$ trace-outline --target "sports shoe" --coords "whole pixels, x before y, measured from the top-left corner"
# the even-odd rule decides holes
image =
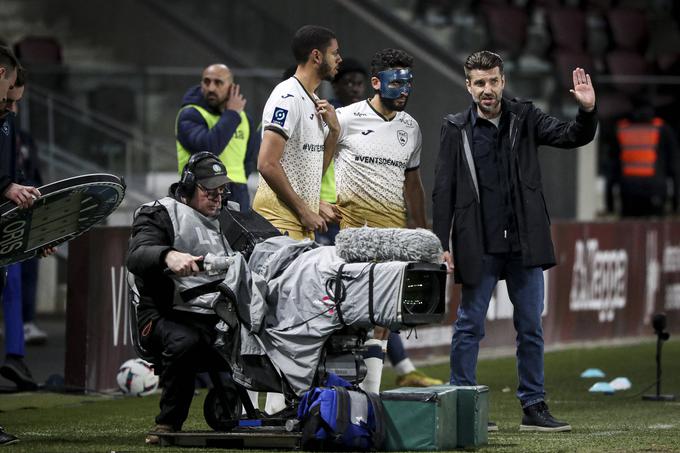
[[[430,377],[419,371],[415,370],[404,375],[398,376],[396,380],[396,385],[400,387],[426,387],[444,384],[442,380]]]
[[[25,344],[30,345],[41,345],[47,342],[47,333],[41,329],[33,322],[29,322],[24,324],[24,334]]]
[[[571,426],[567,423],[556,420],[550,413],[545,401],[541,401],[523,409],[524,413],[519,431],[557,432],[571,431]]]
[[[498,432],[499,429],[497,423],[493,422],[488,422],[487,427],[487,432]]]
[[[38,387],[32,376],[30,371],[21,357],[7,355],[4,363],[0,369],[0,375],[13,382],[16,384],[19,391],[35,391]]]
[[[160,443],[160,436],[151,433],[171,433],[176,431],[171,425],[160,424],[156,424],[149,432],[145,439],[145,443],[151,445],[156,445]]]
[[[4,428],[0,426],[0,446],[8,445],[16,443],[20,440],[15,436],[6,432],[5,432]]]

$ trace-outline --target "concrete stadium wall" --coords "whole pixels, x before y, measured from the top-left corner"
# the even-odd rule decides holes
[[[559,223],[552,226],[558,265],[545,273],[546,291],[543,323],[546,346],[622,339],[654,337],[649,317],[660,311],[667,312],[669,332],[680,333],[680,220],[662,221],[624,221],[613,223]],[[134,356],[128,324],[128,306],[124,264],[129,228],[96,228],[69,243],[67,323],[67,342],[65,374],[67,384],[94,390],[116,389],[115,373],[122,361]],[[448,320],[444,325],[423,328],[406,340],[406,345],[414,358],[448,355],[452,324],[459,299],[460,287],[449,282]],[[504,283],[500,283],[497,288],[487,314],[486,337],[482,344],[483,348],[513,347],[515,335],[512,323],[512,308]]]

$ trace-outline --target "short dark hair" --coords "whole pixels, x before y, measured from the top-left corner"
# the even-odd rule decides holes
[[[21,87],[25,86],[27,77],[27,72],[25,68],[20,64],[18,64],[16,68],[17,72],[17,75],[16,80],[14,84],[14,87]]]
[[[296,72],[297,68],[297,64],[293,64],[293,65],[287,67],[283,72],[281,78],[284,81],[292,77]]]
[[[496,67],[499,67],[500,73],[503,74],[503,60],[497,53],[484,50],[482,51],[475,52],[468,56],[464,64],[465,78],[469,79],[470,70],[490,70]]]
[[[4,68],[9,72],[15,69],[19,64],[17,59],[11,49],[6,46],[0,46],[0,67]]]
[[[291,47],[296,63],[301,64],[306,62],[311,52],[316,49],[324,53],[330,45],[332,40],[336,38],[335,34],[329,29],[321,26],[313,25],[305,25],[296,31],[292,41]]]
[[[349,57],[347,58],[343,58],[341,62],[337,73],[333,80],[333,84],[337,82],[346,74],[353,73],[361,73],[365,78],[368,74],[366,68],[357,60],[353,58]]]
[[[414,60],[413,57],[406,52],[400,49],[386,48],[375,53],[371,61],[371,77],[377,77],[378,73],[388,69],[397,67],[408,68],[412,68]]]

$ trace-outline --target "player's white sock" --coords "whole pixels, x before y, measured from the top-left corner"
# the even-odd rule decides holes
[[[410,358],[407,357],[395,365],[394,364],[395,371],[398,376],[402,376],[416,370],[416,369]]]
[[[286,406],[284,395],[281,393],[276,393],[269,392],[267,395],[265,407],[265,412],[270,415],[274,414],[283,410]]]
[[[386,349],[387,341],[385,340],[370,339],[365,342],[365,345],[368,349],[364,360],[367,368],[367,374],[360,386],[360,388],[367,392],[379,393],[384,359],[384,354]]]

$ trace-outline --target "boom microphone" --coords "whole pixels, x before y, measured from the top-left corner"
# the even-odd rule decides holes
[[[350,228],[340,231],[336,237],[336,253],[343,259],[348,262],[393,261],[404,261],[440,263],[443,251],[439,240],[435,234],[428,230],[420,228],[416,229],[396,228],[377,228],[364,227],[360,228]]]

